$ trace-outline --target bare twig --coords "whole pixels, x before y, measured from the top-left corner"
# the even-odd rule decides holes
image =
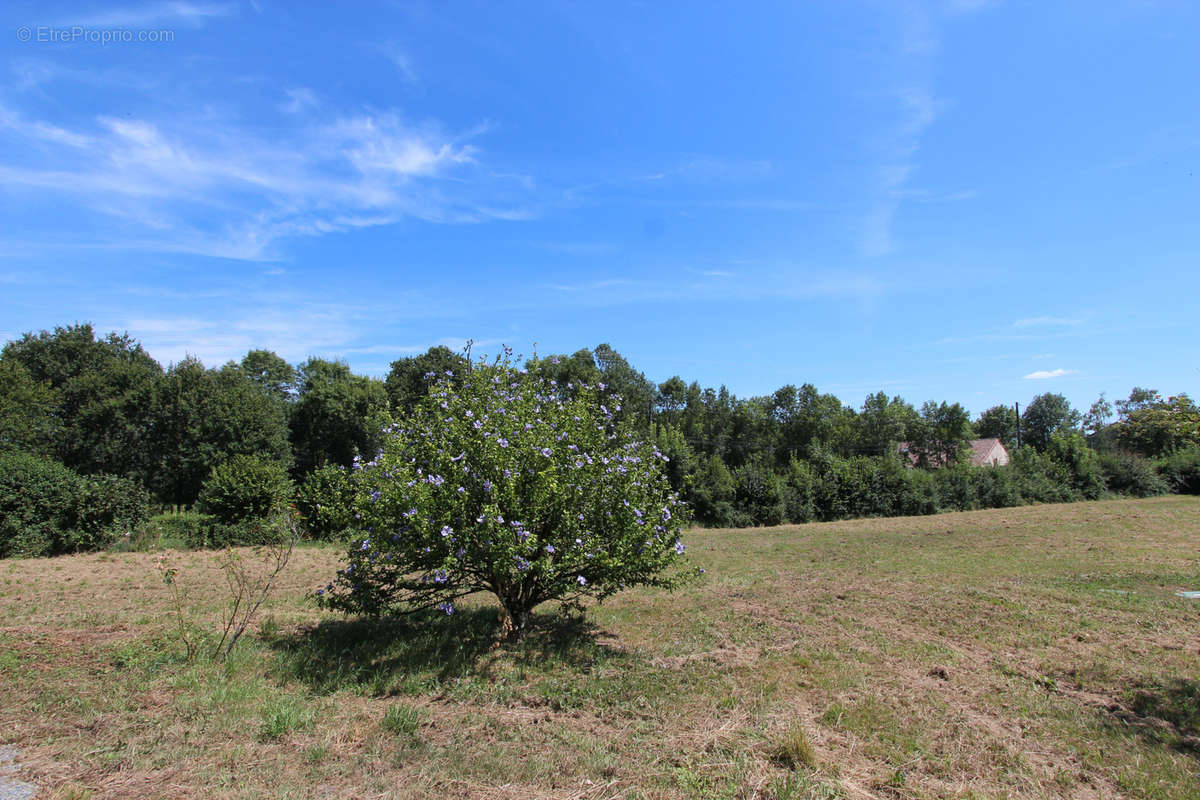
[[[287,519],[287,532],[281,537],[272,537],[268,544],[254,549],[254,553],[265,565],[265,571],[258,571],[248,564],[243,554],[230,547],[225,549],[218,558],[218,563],[222,570],[230,591],[231,600],[223,616],[223,635],[213,651],[213,658],[220,661],[226,660],[237,642],[243,634],[272,590],[276,580],[287,565],[299,535],[296,527],[294,514],[288,514]],[[276,524],[277,520],[272,520],[270,524]]]

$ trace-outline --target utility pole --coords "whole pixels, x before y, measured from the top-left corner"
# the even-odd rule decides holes
[[[1016,415],[1016,436],[1017,448],[1019,449],[1021,445],[1021,419],[1019,409],[1019,403],[1014,403],[1014,408]]]

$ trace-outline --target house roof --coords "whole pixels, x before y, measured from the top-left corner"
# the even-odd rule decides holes
[[[969,443],[971,452],[970,457],[970,463],[974,466],[983,466],[991,464],[994,448],[999,447],[1002,451],[1007,452],[999,438],[972,439]],[[910,463],[915,467],[918,462],[918,456],[910,450],[910,443],[901,441],[898,445],[899,452],[908,458]],[[933,466],[940,466],[939,463]]]
[[[975,439],[970,442],[971,451],[971,461],[972,465],[979,466],[990,463],[990,455],[993,449],[998,445],[1003,446],[999,438],[986,438],[984,439]]]

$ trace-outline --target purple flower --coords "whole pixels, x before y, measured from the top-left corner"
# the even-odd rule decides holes
[[[686,547],[680,540],[676,540],[674,547],[674,549],[677,554],[681,554],[685,551]]]
[[[582,575],[578,575],[576,579],[578,585],[582,586],[586,586],[588,582],[586,578]]]
[[[544,457],[550,457],[552,454],[552,450],[549,448],[542,448],[541,453]]]
[[[455,609],[452,603],[448,602],[444,602],[439,604],[438,608],[443,611],[448,615],[453,614]]]
[[[441,536],[444,538],[451,536],[453,533],[453,529],[448,525],[441,528]]]
[[[552,554],[556,552],[556,548],[551,544],[547,544],[544,549],[548,553]]]

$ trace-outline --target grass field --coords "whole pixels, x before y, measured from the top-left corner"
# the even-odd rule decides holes
[[[331,577],[341,554],[332,548],[298,550],[278,592],[227,663],[185,659],[170,600],[150,554],[122,553],[0,562],[0,741],[22,752],[21,779],[42,785],[45,797],[557,798],[1200,798],[1200,602],[1175,596],[1178,589],[1200,589],[1200,498],[1170,497],[747,530],[690,532],[691,562],[708,570],[704,582],[674,594],[631,590],[573,620],[548,613],[520,649],[497,645],[498,612],[483,598],[457,615],[394,621],[354,621],[317,611],[304,596]],[[213,644],[225,589],[211,553],[173,553],[192,637]]]

